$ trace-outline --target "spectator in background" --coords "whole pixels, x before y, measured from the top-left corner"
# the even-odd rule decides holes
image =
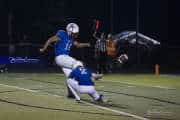
[[[97,37],[96,33],[97,34],[96,30],[93,35],[93,36],[96,40],[95,47],[95,57],[97,64],[96,68],[99,74],[100,73],[105,73],[106,71],[106,44],[105,35],[104,31],[103,34],[102,32],[100,37],[101,38]]]
[[[112,72],[114,67],[115,62],[115,58],[117,54],[117,42],[114,40],[113,39],[112,34],[108,34],[107,40],[106,41],[107,55],[107,68],[108,72]]]

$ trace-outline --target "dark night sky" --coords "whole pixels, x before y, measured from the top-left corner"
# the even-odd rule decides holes
[[[113,27],[113,34],[121,32],[125,30],[136,30],[137,25],[136,18],[136,13],[137,7],[136,0],[115,0],[112,9],[111,6],[112,0],[0,0],[0,13],[1,17],[0,22],[0,46],[1,44],[0,54],[6,51],[8,52],[8,47],[2,49],[2,44],[9,44],[8,29],[8,15],[12,12],[12,39],[11,44],[17,44],[23,42],[30,42],[34,44],[43,44],[45,40],[52,35],[55,34],[58,29],[63,29],[68,22],[77,22],[80,27],[80,37],[83,42],[87,42],[92,36],[93,29],[92,28],[93,20],[98,18],[101,22],[101,32],[104,31],[107,33],[109,33]],[[144,34],[157,40],[161,42],[161,50],[158,50],[157,56],[159,56],[159,60],[162,64],[167,65],[174,63],[179,63],[179,51],[180,47],[179,30],[180,26],[179,22],[180,18],[179,10],[180,12],[179,4],[180,4],[179,0],[140,0],[139,17],[139,32]],[[176,62],[166,59],[168,55],[168,58],[172,58],[178,62]],[[23,51],[25,48],[20,48],[22,49],[18,51]]]
[[[31,0],[27,1],[19,0],[19,2],[12,0],[1,0],[0,8],[2,17],[1,22],[1,42],[7,42],[8,22],[8,12],[12,10],[13,16],[12,23],[13,23],[12,27],[13,37],[14,41],[18,41],[23,38],[23,35],[26,34],[30,40],[32,39],[41,43],[42,39],[46,38],[53,33],[58,29],[66,24],[65,20],[68,18],[76,18],[76,20],[79,24],[81,28],[81,36],[84,37],[89,36],[93,19],[96,18],[100,19],[102,22],[102,31],[110,32],[110,0],[88,0],[90,1],[84,0]],[[168,40],[168,0],[150,0],[148,1],[140,0],[140,20],[139,24],[140,32],[153,37],[165,43],[174,43]],[[114,33],[120,32],[124,30],[136,30],[136,0],[114,0],[113,16]],[[173,38],[176,39],[176,37]]]

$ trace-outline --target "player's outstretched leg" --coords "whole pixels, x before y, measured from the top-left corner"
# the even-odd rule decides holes
[[[72,94],[77,101],[80,101],[80,96],[78,94],[78,86],[79,86],[77,81],[76,81],[73,79],[68,79],[67,82],[68,89],[70,90],[69,93],[70,91],[69,95],[71,95]]]

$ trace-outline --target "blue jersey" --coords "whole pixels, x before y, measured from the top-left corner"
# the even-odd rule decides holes
[[[72,78],[74,78],[77,82],[78,80],[79,85],[94,85],[94,83],[91,78],[92,76],[92,74],[91,70],[88,69],[83,67],[78,67],[74,69],[73,68],[72,72],[71,72],[69,77]]]
[[[72,46],[72,39],[68,34],[68,33],[62,30],[59,30],[56,34],[56,35],[59,39],[57,43],[55,45],[55,56],[62,55],[69,55],[71,46]]]

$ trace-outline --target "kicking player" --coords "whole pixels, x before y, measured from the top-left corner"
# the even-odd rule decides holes
[[[57,33],[53,36],[51,37],[47,40],[42,48],[40,48],[40,52],[42,52],[46,51],[46,50],[50,44],[55,43],[54,45],[55,51],[55,61],[57,65],[61,67],[63,72],[64,72],[65,76],[68,77],[71,71],[78,62],[79,61],[69,55],[71,46],[73,45],[79,48],[86,47],[90,47],[90,44],[88,43],[80,43],[74,40],[74,39],[78,37],[79,32],[79,28],[77,24],[75,23],[69,23],[66,28],[66,31],[62,30],[57,31]],[[68,92],[69,93],[68,97],[74,97]]]
[[[93,73],[90,69],[83,67],[81,64],[74,69],[72,71],[69,76],[69,78],[73,78],[72,79],[68,79],[67,81],[68,85],[71,89],[73,93],[74,95],[75,93],[76,99],[76,100],[80,100],[80,98],[78,94],[78,93],[83,94],[89,94],[93,99],[93,100],[101,102],[103,102],[103,95],[99,94],[95,89],[94,85],[95,85],[92,79],[98,80],[98,79],[102,78],[102,74],[97,74]]]

